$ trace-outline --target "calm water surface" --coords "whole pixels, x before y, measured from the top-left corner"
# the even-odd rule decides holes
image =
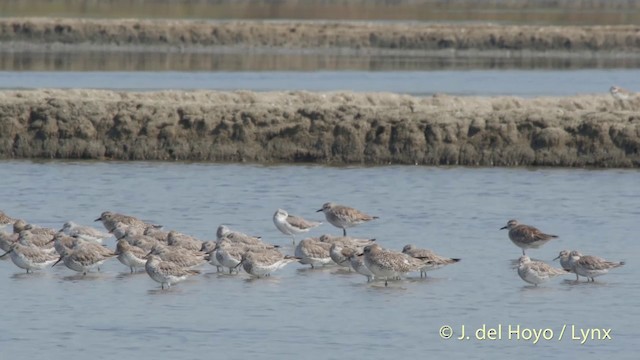
[[[12,51],[10,47],[0,52],[0,70],[5,71],[214,71],[230,72],[247,71],[253,72],[278,71],[424,71],[447,70],[495,70],[499,69],[542,70],[617,69],[640,69],[640,56],[631,53],[625,54],[556,54],[518,55],[518,52],[496,54],[481,52],[474,54],[467,54],[463,52],[441,51],[426,54],[406,52],[402,54],[369,54],[365,52],[360,53],[356,50],[332,49],[256,49],[216,47],[185,51],[148,51],[134,48],[128,51],[115,47],[110,51],[71,50],[25,51]]]
[[[106,209],[132,214],[205,239],[213,238],[216,227],[223,223],[281,245],[291,254],[290,240],[276,230],[270,217],[279,206],[311,219],[323,219],[313,211],[331,200],[355,206],[381,218],[351,230],[350,235],[375,238],[385,247],[399,249],[408,242],[430,248],[444,255],[463,258],[461,262],[431,273],[424,281],[413,275],[386,288],[381,283],[367,284],[364,277],[329,267],[315,271],[294,263],[268,279],[252,281],[245,276],[218,275],[210,265],[203,267],[204,274],[164,291],[144,273],[133,274],[116,260],[106,263],[102,272],[80,277],[61,265],[29,276],[8,261],[0,261],[0,302],[4,307],[0,337],[3,358],[200,359],[207,357],[280,359],[285,358],[344,359],[367,358],[409,358],[425,352],[424,358],[513,358],[527,352],[538,358],[572,356],[624,359],[636,358],[640,287],[638,283],[638,216],[640,212],[639,172],[618,170],[492,169],[414,167],[332,168],[316,166],[271,166],[159,163],[49,162],[1,162],[0,167],[3,188],[2,211],[44,226],[58,227],[69,219],[88,225]],[[510,266],[521,253],[499,229],[512,217],[561,236],[530,255],[549,262],[562,249],[575,249],[628,263],[590,284],[557,279],[537,288],[528,287]],[[553,329],[553,341],[509,340],[506,327]],[[582,328],[611,328],[612,340],[580,342],[571,340],[570,325]],[[502,340],[478,341],[470,331],[483,325],[504,327]],[[454,339],[442,340],[437,332],[442,325],[454,326]],[[325,224],[310,234],[339,234],[340,230]],[[455,340],[464,324],[471,340]],[[556,340],[564,324],[569,326],[562,341]]]
[[[535,96],[569,96],[581,94],[608,93],[610,86],[615,84],[634,91],[638,90],[636,79],[640,79],[640,69],[588,70],[562,71],[488,70],[450,71],[392,71],[370,72],[361,71],[277,72],[73,72],[0,72],[0,88],[9,89],[54,88],[83,88],[150,91],[172,89],[203,89],[227,91],[238,90],[267,91],[291,91],[295,90],[320,91],[391,92],[417,95],[430,95],[438,93],[487,96],[509,95],[526,97]]]

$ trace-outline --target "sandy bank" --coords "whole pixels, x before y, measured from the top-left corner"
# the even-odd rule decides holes
[[[207,49],[214,52],[217,47],[242,47],[250,49],[355,49],[362,52],[445,51],[501,51],[562,52],[601,52],[640,53],[640,26],[516,26],[481,24],[454,25],[417,23],[347,22],[305,21],[240,21],[216,22],[169,20],[110,20],[88,19],[7,18],[0,20],[0,47],[7,49],[31,48],[34,44],[45,44],[49,47],[62,46],[92,46],[119,47],[125,49],[148,47],[186,51]]]
[[[153,160],[180,160],[272,162],[314,162],[332,164],[403,164],[509,166],[525,165],[623,167],[640,167],[640,98],[620,103],[607,96],[526,99],[506,97],[498,98],[454,97],[445,96],[419,97],[380,93],[313,93],[299,92],[265,93],[243,92],[180,92],[174,91],[139,93],[85,90],[0,91],[0,158],[67,158]]]

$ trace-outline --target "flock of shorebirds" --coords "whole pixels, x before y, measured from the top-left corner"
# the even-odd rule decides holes
[[[328,202],[317,212],[323,212],[327,221],[332,225],[343,230],[342,236],[323,235],[316,238],[305,238],[296,245],[293,256],[281,253],[278,246],[264,242],[261,238],[234,231],[223,225],[218,227],[216,241],[203,241],[192,236],[174,231],[164,231],[161,226],[149,223],[132,216],[105,211],[95,221],[101,221],[108,233],[69,221],[59,230],[34,226],[23,220],[11,218],[0,210],[0,228],[13,225],[13,233],[0,231],[0,248],[6,252],[0,258],[9,256],[14,264],[28,273],[61,263],[70,269],[83,274],[96,269],[109,259],[115,257],[133,273],[144,268],[147,274],[164,288],[199,273],[195,268],[208,262],[221,271],[228,269],[229,273],[238,273],[241,268],[254,277],[265,277],[290,263],[296,262],[314,267],[335,264],[366,276],[367,281],[384,280],[386,286],[389,280],[402,279],[407,273],[420,272],[421,277],[431,271],[457,262],[461,259],[440,256],[432,251],[407,244],[400,252],[382,248],[372,239],[360,239],[347,236],[346,229],[378,218],[353,208]],[[523,256],[518,260],[517,272],[525,282],[537,285],[557,276],[576,273],[576,282],[582,276],[593,282],[595,277],[606,274],[610,269],[622,266],[625,262],[611,262],[595,256],[583,255],[577,251],[562,250],[558,257],[562,268],[555,268],[543,262],[531,260],[525,253],[525,249],[538,248],[557,236],[544,233],[534,227],[511,220],[501,229],[508,229],[509,239],[522,250]],[[291,237],[295,246],[295,236],[307,232],[323,223],[288,214],[285,210],[277,209],[272,220],[279,231]],[[609,92],[618,101],[628,100],[635,94],[613,85]],[[102,241],[113,236],[117,240],[115,251],[102,245]]]
[[[164,231],[162,227],[128,215],[105,211],[94,221],[100,221],[108,232],[68,221],[59,230],[35,226],[20,219],[14,219],[0,211],[0,227],[13,225],[13,233],[0,231],[0,248],[6,252],[0,258],[9,256],[14,264],[28,273],[61,263],[72,270],[84,274],[95,269],[99,271],[104,262],[115,257],[132,272],[144,269],[151,279],[161,284],[163,289],[201,272],[196,268],[208,263],[216,267],[219,272],[239,273],[241,267],[248,274],[257,277],[269,276],[288,264],[296,262],[316,267],[332,264],[352,270],[367,277],[367,281],[383,280],[386,287],[389,281],[403,278],[408,273],[419,272],[421,277],[431,271],[461,260],[440,256],[432,251],[407,244],[401,252],[383,248],[372,239],[360,239],[347,236],[347,228],[378,219],[354,208],[329,202],[316,212],[323,212],[327,221],[332,225],[343,230],[342,236],[323,235],[316,238],[308,237],[296,243],[295,237],[319,226],[321,222],[306,220],[278,208],[273,217],[274,225],[284,234],[290,236],[295,246],[294,255],[286,255],[279,251],[279,246],[264,242],[261,238],[234,231],[223,225],[218,226],[215,241],[203,241],[192,236],[174,231]],[[511,220],[501,229],[508,229],[510,241],[524,250],[517,267],[518,273],[523,280],[536,286],[558,275],[573,273],[591,280],[625,263],[610,262],[594,256],[585,256],[576,251],[562,251],[559,257],[563,270],[539,261],[534,261],[525,255],[525,249],[538,248],[557,236],[543,233],[534,227]],[[102,241],[113,236],[116,240],[116,251],[102,245]]]
[[[608,261],[599,257],[588,255],[583,255],[577,251],[562,250],[554,260],[560,259],[561,268],[555,268],[541,261],[532,260],[526,255],[525,250],[531,248],[536,249],[540,247],[558,236],[544,233],[532,226],[521,224],[516,220],[511,220],[499,230],[505,229],[509,230],[508,235],[510,239],[514,244],[522,249],[522,256],[518,259],[517,271],[520,276],[525,282],[536,285],[546,282],[555,277],[572,273],[576,273],[576,281],[579,281],[579,276],[583,276],[589,281],[594,282],[596,277],[606,274],[611,269],[624,265],[624,262],[616,262]]]

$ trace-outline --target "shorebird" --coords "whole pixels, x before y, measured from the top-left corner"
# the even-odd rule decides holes
[[[78,241],[74,247],[63,254],[59,258],[52,266],[53,267],[61,261],[70,269],[83,274],[85,276],[90,269],[97,268],[99,272],[100,265],[110,258],[117,255],[108,249],[98,244],[91,242],[86,242]]]
[[[350,255],[348,259],[351,267],[359,274],[363,275],[367,277],[367,282],[372,281],[375,277],[373,273],[366,267],[363,256],[359,256],[359,254],[355,253]]]
[[[309,221],[301,217],[290,215],[286,210],[278,209],[273,216],[273,221],[277,229],[281,231],[283,234],[291,236],[294,245],[295,243],[295,235],[308,232],[311,229],[317,227],[323,222]]]
[[[223,241],[216,246],[215,251],[211,253],[210,257],[212,256],[216,258],[216,262],[220,264],[221,266],[229,269],[229,274],[232,274],[234,269],[237,271],[243,255],[247,250],[244,244],[239,244],[231,243],[227,241]],[[210,264],[212,259],[209,259]]]
[[[588,281],[594,282],[596,277],[606,274],[611,269],[623,266],[626,262],[612,262],[599,257],[580,254],[578,251],[572,251],[570,254],[571,269],[578,275],[586,277]]]
[[[349,264],[348,257],[354,253],[358,254],[362,252],[365,246],[375,243],[375,239],[359,239],[346,236],[339,236],[335,237],[327,234],[323,234],[317,239],[321,242],[331,244],[330,252],[330,256],[334,262],[341,266],[351,269],[351,265]]]
[[[326,265],[333,261],[330,256],[330,249],[332,245],[328,243],[322,242],[313,238],[307,238],[300,241],[296,247],[294,252],[295,256],[301,259],[300,264],[310,264],[312,269],[317,266]]]
[[[105,211],[94,221],[101,221],[103,225],[109,232],[113,231],[118,223],[120,223],[142,229],[145,229],[150,226],[160,228],[161,226],[153,224],[150,224],[132,216],[115,213],[109,211]]]
[[[217,243],[213,241],[205,241],[204,243],[203,241],[200,251],[208,254],[210,256],[206,257],[206,258],[211,265],[216,266],[217,273],[218,272],[220,272],[222,267],[222,263],[221,265],[216,258],[215,254]]]
[[[141,248],[145,250],[150,251],[154,246],[159,244],[164,245],[165,244],[161,242],[152,237],[141,234],[142,229],[120,223],[118,223],[112,232],[116,239],[117,240],[124,239],[130,244]]]
[[[161,288],[164,289],[166,284],[169,289],[171,285],[184,280],[190,276],[199,274],[201,271],[186,269],[173,262],[165,261],[156,255],[150,254],[147,256],[147,260],[145,264],[145,269],[148,275],[155,281],[161,284]]]
[[[633,94],[633,93],[627,90],[617,86],[612,86],[610,89],[610,93],[614,98],[615,99],[619,101],[622,101],[630,99]]]
[[[207,262],[206,255],[205,253],[191,251],[177,247],[170,247],[157,243],[148,254],[157,256],[164,261],[172,262],[183,268],[191,268],[199,266]]]
[[[368,245],[373,244],[377,239],[363,239],[355,238],[347,236],[332,236],[328,234],[322,234],[318,239],[319,241],[331,244],[338,244],[344,246],[352,247],[357,248],[363,248]]]
[[[424,260],[412,257],[402,253],[383,249],[378,244],[373,244],[365,247],[362,255],[364,256],[364,263],[369,270],[374,274],[376,278],[384,278],[386,287],[389,279],[397,279],[412,271],[418,271],[429,264],[429,260]]]
[[[1,229],[9,225],[13,225],[17,220],[17,219],[12,218],[7,215],[2,211],[0,211],[0,229]]]
[[[174,231],[169,231],[167,238],[167,242],[169,246],[178,247],[189,250],[194,251],[199,251],[202,247],[203,241],[191,236]]]
[[[62,232],[58,232],[50,241],[54,244],[54,248],[59,255],[62,255],[68,251],[77,244],[77,239],[73,238],[74,237],[69,236]]]
[[[234,231],[225,225],[220,225],[217,229],[216,233],[218,241],[226,238],[234,242],[238,242],[250,244],[258,244],[262,243],[261,238],[262,237],[252,236],[238,231]]]
[[[48,236],[50,237],[54,236],[57,232],[55,229],[38,227],[28,223],[23,220],[19,219],[14,222],[13,227],[14,233],[19,233],[26,230],[30,231],[32,234],[40,236],[40,235],[44,236]]]
[[[424,268],[420,268],[420,276],[427,277],[427,271],[435,270],[443,267],[447,265],[455,263],[461,260],[457,258],[449,258],[440,256],[436,254],[431,250],[418,248],[411,244],[406,244],[401,252],[412,257],[428,261]]]
[[[51,239],[56,235],[40,234],[36,234],[27,228],[27,230],[24,230],[19,233],[18,240],[22,242],[26,245],[32,245],[43,248],[52,248],[53,246]]]
[[[10,250],[11,246],[14,242],[18,241],[19,237],[19,234],[15,233],[9,233],[2,230],[0,230],[0,249],[1,249],[6,252]]]
[[[572,269],[571,262],[570,251],[566,250],[562,250],[557,257],[552,260],[554,261],[559,259],[561,265],[563,269],[569,272],[574,272]],[[579,277],[576,273],[576,281],[578,281]]]
[[[26,245],[22,242],[14,242],[9,251],[1,256],[0,257],[3,257],[9,254],[12,261],[15,265],[22,269],[25,269],[27,273],[42,269],[45,267],[54,263],[58,260],[58,255],[54,252],[31,245]]]
[[[323,204],[322,208],[315,212],[324,212],[327,221],[336,227],[343,229],[343,236],[347,236],[346,228],[348,228],[379,218],[376,216],[370,216],[354,208],[336,204],[328,201],[327,203]]]
[[[556,276],[569,274],[570,273],[563,269],[558,269],[540,261],[532,261],[528,256],[524,255],[519,258],[519,263],[517,269],[518,274],[525,282],[536,285],[546,282]]]
[[[151,237],[161,242],[166,243],[168,242],[168,238],[169,232],[164,230],[158,229],[152,226],[149,226],[144,229],[143,235]]]
[[[349,259],[352,256],[361,252],[362,251],[348,246],[344,246],[339,243],[335,243],[331,245],[329,253],[331,258],[337,265],[351,269],[351,265]]]
[[[290,263],[297,262],[301,259],[299,258],[281,254],[281,253],[276,250],[270,250],[266,251],[256,252],[249,251],[242,255],[240,263],[245,271],[249,274],[258,277],[270,276],[270,274],[282,268]]]
[[[72,221],[64,222],[62,229],[60,231],[70,236],[78,238],[87,241],[91,241],[99,243],[102,243],[103,240],[111,237],[111,234],[102,232],[94,228],[87,226],[83,226],[76,223]]]
[[[553,238],[557,238],[558,236],[544,233],[532,226],[521,224],[516,220],[513,219],[508,221],[507,225],[499,229],[509,229],[508,235],[510,239],[514,244],[522,249],[523,256],[525,254],[525,249],[531,248],[536,249],[542,246]]]
[[[261,242],[257,244],[236,243],[226,238],[224,238],[216,244],[215,251],[211,252],[211,256],[215,256],[217,263],[224,267],[229,268],[229,273],[232,273],[234,269],[237,271],[243,255],[248,251],[258,252],[262,252],[274,250],[275,246]]]
[[[124,265],[130,268],[131,273],[135,273],[138,268],[144,268],[146,264],[147,260],[145,258],[148,252],[141,248],[131,245],[124,239],[117,240],[116,249],[117,259]]]

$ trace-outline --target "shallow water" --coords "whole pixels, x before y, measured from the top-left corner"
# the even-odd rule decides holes
[[[581,94],[599,94],[608,93],[610,86],[615,85],[637,91],[636,79],[640,78],[640,69],[594,70],[558,71],[491,70],[449,71],[389,71],[373,72],[345,71],[293,72],[289,71],[273,72],[31,72],[0,72],[0,88],[9,89],[54,88],[84,88],[147,91],[173,89],[203,89],[216,90],[291,91],[295,90],[320,91],[391,92],[417,95],[428,95],[437,94],[493,96],[503,95],[528,97],[535,96],[569,96]]]
[[[6,358],[164,358],[197,359],[224,353],[226,358],[404,358],[427,352],[431,358],[444,356],[473,359],[514,358],[526,350],[538,358],[580,355],[585,358],[635,358],[640,310],[636,304],[640,289],[637,279],[639,194],[637,186],[640,172],[629,170],[590,170],[473,168],[272,166],[166,163],[47,162],[1,162],[0,169],[4,193],[1,210],[39,225],[57,227],[69,219],[88,225],[105,209],[132,214],[205,239],[212,238],[220,222],[280,245],[291,254],[290,240],[275,229],[270,218],[278,206],[311,219],[323,219],[313,211],[331,200],[355,206],[381,218],[350,230],[349,235],[375,238],[385,247],[399,249],[407,242],[430,248],[443,255],[462,258],[461,262],[431,273],[428,280],[420,280],[415,274],[386,288],[380,283],[367,284],[364,277],[329,267],[315,271],[294,263],[266,280],[249,281],[246,275],[232,276],[218,274],[207,264],[203,274],[163,292],[145,273],[131,275],[116,259],[105,264],[102,272],[80,277],[62,266],[26,276],[9,261],[0,261],[0,303],[4,304],[0,345]],[[526,285],[510,266],[521,253],[499,229],[513,217],[561,237],[528,254],[549,262],[563,248],[629,262],[591,284],[556,279],[535,289]],[[553,329],[555,340],[508,340],[507,326]],[[571,324],[582,328],[611,328],[611,340],[591,340],[582,345],[570,337]],[[502,340],[476,340],[470,330],[483,326],[503,326]],[[444,324],[454,326],[454,339],[442,340],[437,333]],[[338,234],[340,230],[324,224],[310,235]],[[464,324],[471,340],[455,340]],[[564,324],[569,326],[562,341],[556,340]]]
[[[506,70],[510,69],[533,70],[622,69],[636,69],[640,67],[640,57],[632,53],[611,55],[607,54],[588,55],[584,54],[550,54],[518,55],[517,50],[510,54],[503,52],[494,53],[488,52],[469,53],[440,51],[427,53],[412,53],[408,51],[402,54],[368,54],[364,50],[361,54],[357,50],[303,49],[290,49],[205,48],[188,51],[145,51],[141,48],[122,51],[117,46],[111,51],[60,51],[11,51],[10,47],[0,52],[0,70],[5,71],[201,71],[231,72],[244,71],[254,72],[277,71],[425,71],[448,70]]]

